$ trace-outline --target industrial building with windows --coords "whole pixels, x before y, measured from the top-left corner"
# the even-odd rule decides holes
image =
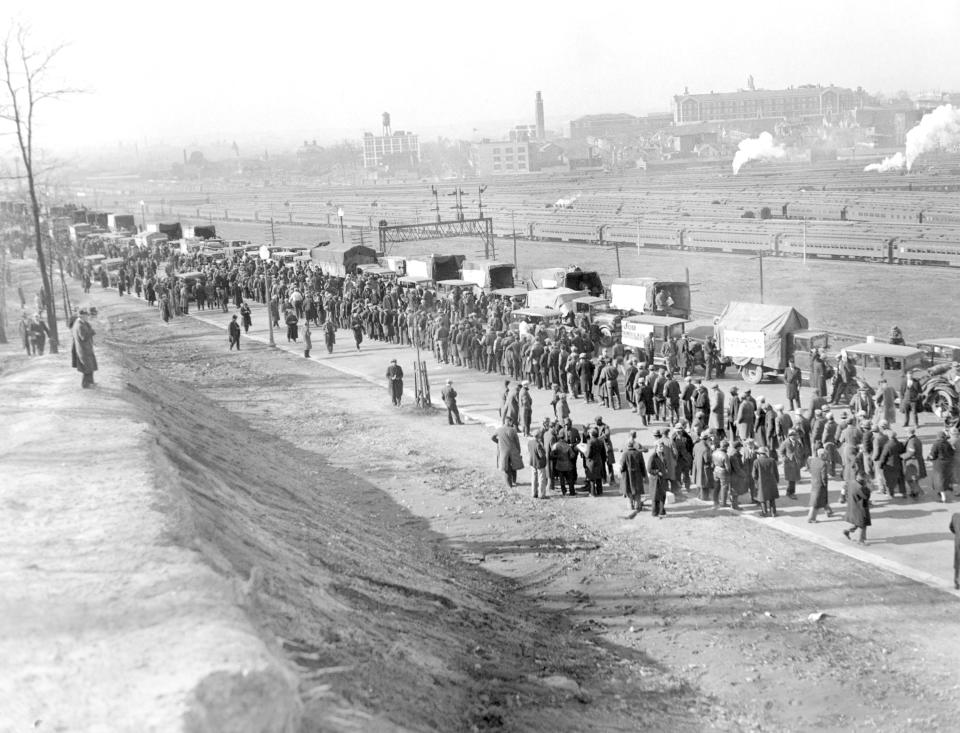
[[[674,122],[678,125],[690,123],[776,117],[794,121],[817,117],[829,119],[856,110],[859,106],[858,94],[850,89],[831,86],[824,87],[811,85],[781,90],[747,90],[725,93],[691,94],[685,93],[674,97]]]
[[[481,176],[496,175],[526,174],[538,169],[536,158],[536,145],[526,141],[485,141],[473,145],[472,155],[476,173]]]
[[[371,133],[365,133],[363,139],[363,160],[365,169],[373,169],[387,165],[400,165],[414,167],[420,163],[420,146],[418,134],[402,131],[390,132],[386,130],[387,134],[375,136]]]

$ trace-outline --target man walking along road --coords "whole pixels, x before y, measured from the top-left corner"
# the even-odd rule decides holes
[[[76,369],[82,373],[81,388],[91,388],[94,384],[93,373],[98,367],[93,345],[94,330],[87,320],[89,313],[85,308],[79,311],[79,316],[72,327],[72,333],[76,358],[74,365]]]
[[[386,378],[388,382],[388,386],[391,396],[392,404],[400,407],[403,393],[403,370],[397,363],[397,359],[392,359],[386,371]]]
[[[447,413],[448,421],[451,426],[452,424],[463,425],[458,409],[457,402],[457,392],[454,388],[452,379],[448,379],[441,393],[442,399],[447,408]]]
[[[229,350],[233,350],[234,346],[236,346],[237,350],[240,350],[240,337],[241,331],[240,326],[237,320],[237,315],[234,313],[228,327]]]

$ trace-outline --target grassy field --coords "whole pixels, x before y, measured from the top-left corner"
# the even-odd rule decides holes
[[[908,341],[937,336],[960,336],[960,309],[957,296],[960,272],[946,268],[908,267],[830,260],[767,257],[763,258],[764,302],[794,306],[809,319],[811,327],[885,337],[893,324],[899,324]],[[621,246],[619,251],[622,277],[654,277],[667,280],[684,280],[689,272],[694,310],[718,312],[731,300],[760,301],[760,262],[748,256],[652,250]],[[612,247],[552,242],[517,241],[517,263],[521,277],[538,268],[572,265],[598,270],[606,284],[617,277],[616,253]],[[479,239],[455,240],[399,244],[389,254],[412,255],[435,252],[466,254],[470,257],[482,257],[483,247]],[[263,241],[264,225],[217,222],[218,232],[227,237]],[[282,242],[314,243],[324,236],[322,231],[312,227],[282,226],[279,231]],[[497,259],[508,261],[513,259],[513,240],[496,240]],[[339,233],[326,233],[335,242]]]

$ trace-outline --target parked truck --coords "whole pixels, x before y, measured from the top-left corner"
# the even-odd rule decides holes
[[[487,292],[514,286],[514,265],[508,263],[491,260],[479,260],[477,261],[464,261],[461,266],[461,278],[475,284]]]
[[[578,291],[585,291],[594,296],[602,296],[604,292],[602,281],[597,271],[586,271],[576,267],[571,268],[553,268],[534,270],[530,278],[534,288],[567,288]]]
[[[460,279],[461,265],[465,259],[465,255],[447,255],[434,254],[406,259],[406,276],[428,278],[436,282],[447,280]]]
[[[311,249],[310,254],[312,261],[318,264],[321,269],[325,274],[339,277],[343,277],[356,271],[358,265],[376,263],[376,253],[374,249],[360,245],[335,247],[329,246],[318,246]]]
[[[611,286],[611,305],[613,309],[640,314],[644,313],[686,319],[690,316],[691,304],[689,284],[681,281],[663,281],[650,278],[622,278],[614,281]]]
[[[808,371],[810,364],[812,351],[815,347],[824,352],[828,346],[828,333],[809,329],[808,319],[790,306],[741,302],[731,302],[724,309],[715,325],[721,355],[738,368],[744,380],[758,385],[764,378],[781,376],[791,357],[802,371]]]

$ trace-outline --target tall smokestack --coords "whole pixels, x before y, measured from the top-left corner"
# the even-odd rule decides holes
[[[545,139],[545,125],[543,101],[540,90],[536,92],[535,107],[536,137],[539,141]]]

